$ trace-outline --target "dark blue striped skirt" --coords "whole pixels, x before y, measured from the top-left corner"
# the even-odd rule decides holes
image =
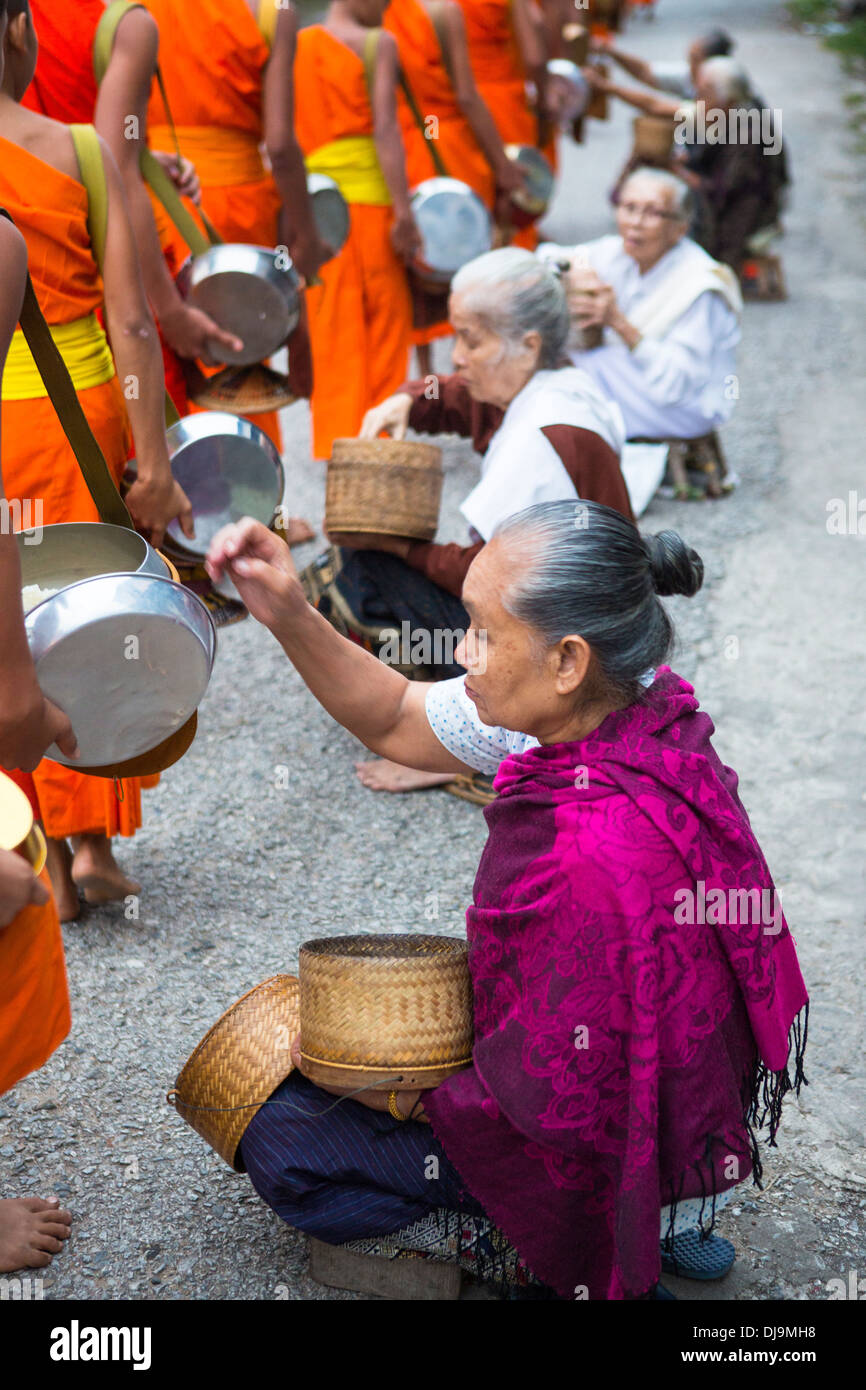
[[[332,1244],[394,1232],[440,1207],[482,1217],[483,1209],[467,1191],[428,1125],[415,1121],[396,1122],[389,1114],[372,1110],[353,1100],[338,1101],[294,1071],[255,1115],[241,1140],[241,1155],[253,1185],[265,1202],[290,1226]]]

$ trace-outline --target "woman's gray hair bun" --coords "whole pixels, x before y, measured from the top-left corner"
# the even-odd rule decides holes
[[[671,530],[666,530],[652,536],[643,538],[653,589],[659,596],[678,595],[692,596],[703,586],[704,566],[701,557],[683,541],[679,534]]]
[[[695,594],[703,581],[703,566],[700,558],[673,530],[643,538],[632,521],[617,511],[594,501],[576,499],[540,503],[508,518],[496,528],[495,535],[511,547],[522,546],[522,551],[512,551],[512,581],[501,599],[506,609],[534,630],[548,648],[569,634],[581,634],[594,652],[602,677],[610,689],[629,701],[640,698],[644,674],[665,660],[673,642],[673,626],[659,594]]]

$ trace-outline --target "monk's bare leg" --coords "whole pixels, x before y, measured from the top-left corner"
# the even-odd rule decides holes
[[[46,864],[59,917],[61,922],[76,920],[80,914],[81,906],[78,889],[71,875],[72,857],[67,841],[46,837],[47,854]]]
[[[46,1267],[54,1256],[62,1250],[62,1242],[69,1238],[72,1218],[70,1212],[61,1209],[58,1199],[19,1198],[0,1200],[0,1273],[6,1273],[21,1269]]]
[[[454,780],[454,775],[449,773],[432,773],[406,767],[386,759],[378,759],[354,764],[359,780],[371,790],[401,793],[437,786]]]
[[[141,885],[125,875],[113,856],[110,839],[103,834],[87,834],[74,838],[73,843],[74,854],[71,872],[73,881],[84,893],[86,902],[95,905],[123,899],[127,896],[140,894]]]

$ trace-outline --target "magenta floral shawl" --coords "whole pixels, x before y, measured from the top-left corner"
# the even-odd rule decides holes
[[[766,1124],[773,1142],[784,1092],[802,1081],[801,1011],[808,1001],[791,937],[774,897],[772,879],[737,795],[737,776],[721,763],[710,742],[714,727],[685,682],[664,667],[642,701],[612,715],[585,741],[534,748],[503,760],[496,779],[497,799],[486,811],[489,833],[467,919],[475,1009],[474,1065],[424,1096],[434,1131],[469,1189],[541,1279],[566,1298],[631,1299],[648,1293],[659,1279],[660,1210],[686,1197],[706,1197],[705,1229],[713,1224],[713,1196],[760,1170],[755,1133]],[[793,1084],[787,1070],[792,1040],[795,1052]]]

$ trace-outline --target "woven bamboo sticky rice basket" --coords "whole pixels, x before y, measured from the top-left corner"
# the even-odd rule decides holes
[[[416,441],[398,441],[383,439],[335,439],[327,471],[325,525],[329,532],[365,532],[431,540],[437,531],[443,479],[440,448]]]
[[[472,1000],[466,942],[444,936],[401,934],[348,936],[309,941],[302,946],[299,957],[301,1049],[305,1075],[314,1082],[351,1088],[407,1089],[430,1088],[470,1064],[473,1039]]]
[[[641,158],[661,163],[667,161],[670,155],[674,137],[675,117],[642,115],[634,118],[633,126],[634,136],[634,154]]]
[[[240,1141],[253,1116],[285,1077],[292,1071],[291,1045],[299,1030],[299,983],[296,977],[277,974],[246,993],[221,1016],[191,1054],[167,1098],[187,1122],[239,1173],[245,1170],[239,1151]]]

